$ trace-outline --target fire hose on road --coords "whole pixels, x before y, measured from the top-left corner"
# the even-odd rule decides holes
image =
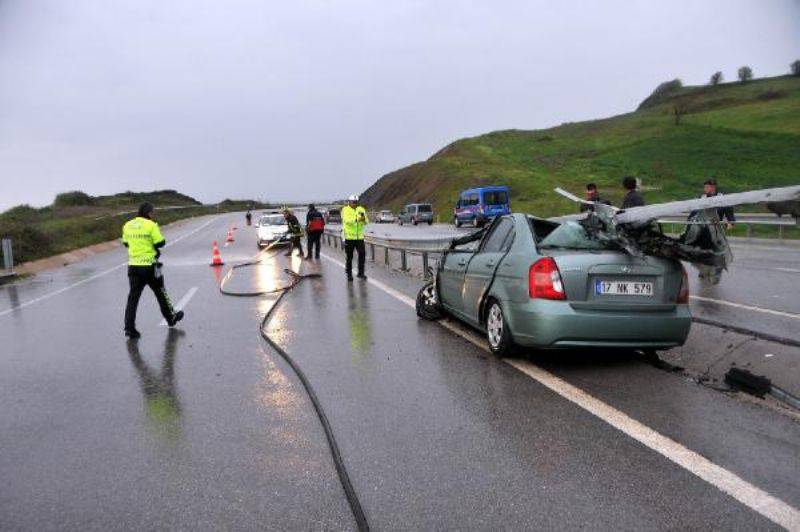
[[[274,247],[279,242],[278,239],[256,255],[257,259],[233,265],[220,282],[219,289],[223,295],[238,297],[257,297],[266,295],[277,294],[277,298],[262,319],[259,325],[259,334],[287,363],[292,369],[302,384],[313,406],[325,433],[337,473],[356,523],[358,530],[364,532],[370,530],[365,514],[349,476],[331,425],[324,411],[323,407],[310,382],[296,361],[267,334],[266,328],[274,312],[281,302],[285,294],[305,279],[322,277],[320,273],[301,274],[287,268],[283,270],[292,279],[288,285],[269,290],[250,292],[233,292],[225,288],[234,271],[243,268],[260,265],[264,259],[263,255]],[[272,254],[268,258],[274,258],[276,254]]]

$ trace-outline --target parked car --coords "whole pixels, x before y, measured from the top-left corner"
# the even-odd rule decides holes
[[[387,210],[381,210],[378,214],[376,218],[376,223],[395,223],[395,217],[391,211]]]
[[[458,202],[454,210],[454,224],[458,227],[465,223],[473,223],[475,227],[481,227],[498,216],[510,214],[509,190],[507,186],[485,186],[466,190],[460,193]]]
[[[341,208],[329,208],[325,215],[325,220],[326,224],[342,224],[341,212]]]
[[[680,346],[686,341],[691,325],[687,274],[679,260],[629,254],[614,241],[591,238],[581,224],[575,221],[555,222],[521,214],[497,217],[487,229],[456,240],[440,261],[433,282],[422,287],[417,298],[417,314],[424,318],[435,319],[446,313],[485,331],[491,351],[501,356],[507,354],[517,345],[539,348],[565,348],[606,347],[654,350]]]
[[[397,219],[399,225],[403,225],[405,223],[411,223],[416,226],[419,223],[426,223],[430,226],[433,222],[433,212],[432,205],[427,203],[416,203],[412,204],[406,205],[402,211],[398,214]]]
[[[256,225],[257,235],[257,244],[259,248],[263,248],[272,243],[278,241],[278,245],[282,245],[289,242],[288,236],[289,228],[283,215],[277,214],[265,214],[259,219]]]

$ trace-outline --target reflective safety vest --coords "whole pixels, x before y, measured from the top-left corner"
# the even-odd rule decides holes
[[[343,238],[346,240],[364,240],[364,229],[368,222],[367,218],[366,211],[361,205],[353,208],[348,205],[341,209]]]
[[[137,217],[124,224],[122,231],[122,242],[127,244],[129,259],[128,264],[132,266],[150,266],[156,261],[156,249],[154,245],[166,241],[161,233],[157,223],[149,219],[141,217]]]

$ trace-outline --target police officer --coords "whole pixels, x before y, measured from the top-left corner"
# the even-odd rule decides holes
[[[365,258],[364,229],[368,222],[366,211],[363,207],[358,204],[359,197],[355,195],[351,195],[348,199],[348,204],[341,211],[343,230],[343,235],[345,242],[346,266],[345,266],[347,278],[349,282],[353,281],[352,270],[352,262],[354,250],[358,252],[358,278],[363,279],[367,279],[364,272],[365,266]]]
[[[124,224],[122,231],[122,243],[128,250],[129,258],[128,275],[130,288],[125,313],[125,323],[124,328],[126,336],[133,338],[139,338],[140,334],[135,325],[138,303],[142,292],[145,286],[149,286],[156,296],[161,312],[168,325],[172,327],[185,316],[183,311],[175,312],[165,288],[163,277],[160,270],[161,264],[158,260],[160,256],[160,249],[167,243],[160,231],[158,224],[151,219],[153,208],[152,204],[145,202],[139,208],[137,217]]]

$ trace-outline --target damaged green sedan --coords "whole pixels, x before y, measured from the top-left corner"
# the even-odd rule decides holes
[[[660,349],[683,345],[688,335],[692,321],[688,305],[688,282],[684,268],[678,260],[645,255],[636,257],[622,249],[614,240],[593,238],[578,221],[556,222],[522,214],[513,214],[499,218],[486,230],[458,240],[443,255],[432,282],[421,289],[417,302],[417,312],[423,318],[436,319],[444,312],[485,331],[492,351],[500,356],[508,354],[515,344],[539,348],[612,347]]]

